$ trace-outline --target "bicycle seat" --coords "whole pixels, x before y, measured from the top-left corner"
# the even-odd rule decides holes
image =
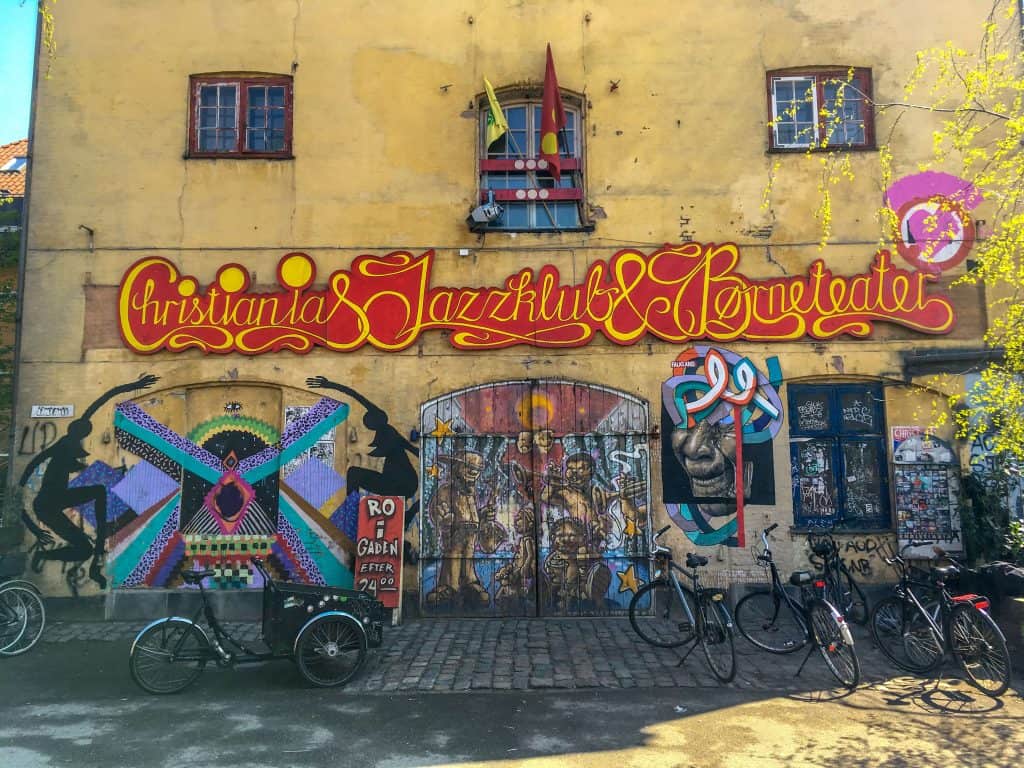
[[[813,545],[812,550],[815,555],[823,557],[832,554],[833,550],[833,545],[829,542],[820,542]]]
[[[182,571],[182,579],[188,584],[197,584],[204,579],[215,575],[215,571],[211,570],[206,570],[202,571]]]
[[[708,557],[696,555],[691,552],[686,555],[686,565],[691,568],[695,568],[707,565],[709,561]]]
[[[806,571],[794,571],[789,580],[791,585],[801,587],[811,583],[813,579],[812,574]]]
[[[932,567],[930,573],[933,580],[938,581],[946,581],[959,573],[959,569],[953,565],[947,565],[949,566]]]

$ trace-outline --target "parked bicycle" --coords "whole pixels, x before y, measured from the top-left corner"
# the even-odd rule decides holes
[[[235,638],[219,621],[208,601],[203,581],[215,574],[209,570],[182,573],[186,583],[198,586],[201,605],[192,619],[175,616],[160,619],[150,624],[139,633],[131,647],[129,665],[132,679],[148,693],[165,694],[179,692],[194,682],[209,662],[224,667],[282,659],[293,659],[308,682],[321,688],[344,685],[357,673],[364,661],[367,648],[381,645],[385,611],[381,603],[364,592],[338,588],[274,582],[260,558],[254,556],[250,561],[264,578],[262,638],[267,650],[251,648]],[[200,615],[204,616],[213,635],[208,634],[197,622]]]
[[[705,587],[700,582],[698,568],[708,565],[708,558],[690,553],[686,554],[686,566],[693,572],[688,572],[675,563],[672,549],[656,542],[671,526],[666,526],[654,535],[655,566],[658,575],[634,594],[628,610],[631,626],[643,640],[654,646],[672,648],[694,644],[680,660],[680,666],[699,644],[713,674],[722,682],[729,682],[735,677],[736,665],[732,621],[726,603],[726,591]],[[692,580],[692,589],[680,583],[677,572]]]
[[[813,526],[808,531],[808,544],[813,554],[821,563],[822,577],[825,581],[824,598],[843,614],[846,620],[862,626],[867,624],[870,615],[868,599],[846,566],[840,554],[839,547],[832,535],[833,527]]]
[[[41,637],[45,628],[46,618],[45,606],[39,589],[31,582],[18,578],[0,581],[0,656],[12,656],[22,654],[34,647]],[[4,558],[0,555],[0,572],[2,572]]]
[[[872,613],[871,630],[876,643],[886,657],[899,668],[916,673],[925,673],[937,668],[949,652],[964,671],[969,683],[990,696],[999,696],[1007,690],[1011,679],[1011,664],[1004,636],[988,613],[989,602],[986,597],[973,594],[953,596],[946,585],[960,570],[957,565],[933,566],[926,572],[907,563],[903,556],[908,548],[934,545],[934,541],[911,541],[891,558],[884,559],[897,570],[900,577],[893,594],[879,602]],[[950,558],[940,550],[938,554]]]
[[[847,689],[853,690],[860,680],[860,666],[849,627],[840,611],[821,596],[826,586],[824,578],[805,571],[795,571],[790,578],[790,585],[799,590],[799,601],[783,585],[769,545],[768,536],[779,524],[773,524],[761,532],[763,551],[754,558],[770,572],[770,588],[748,593],[736,604],[736,622],[741,634],[755,646],[775,654],[791,653],[811,645],[796,675],[800,673],[815,649],[819,650],[832,675]]]

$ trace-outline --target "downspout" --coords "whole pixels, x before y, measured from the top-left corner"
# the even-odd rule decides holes
[[[8,465],[7,488],[13,491],[17,486],[14,460],[16,455],[18,430],[17,418],[19,403],[19,387],[22,341],[22,323],[23,317],[30,214],[31,210],[31,189],[36,149],[34,139],[37,110],[38,87],[39,83],[41,38],[43,26],[38,16],[37,6],[36,33],[28,139],[28,157],[21,222],[21,237],[19,247],[17,271],[17,294],[16,298],[14,360],[11,384],[12,388],[10,442],[8,452]],[[8,520],[3,520],[4,527],[8,525]]]

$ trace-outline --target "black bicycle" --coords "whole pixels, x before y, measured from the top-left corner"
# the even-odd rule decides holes
[[[860,680],[860,666],[849,627],[840,611],[821,596],[826,586],[823,576],[816,577],[806,571],[795,571],[790,578],[790,585],[799,590],[799,601],[782,584],[767,537],[779,524],[773,524],[761,532],[763,551],[754,558],[770,572],[770,588],[752,592],[744,596],[736,605],[736,622],[741,634],[755,646],[775,654],[792,653],[811,644],[808,652],[795,675],[799,675],[814,650],[818,649],[832,674],[847,689],[853,690]]]
[[[666,526],[654,535],[655,578],[635,592],[627,612],[632,627],[643,640],[656,647],[673,648],[693,643],[692,648],[679,661],[680,666],[699,643],[714,676],[723,682],[730,682],[736,674],[736,664],[732,622],[726,603],[726,591],[702,586],[697,569],[708,564],[708,558],[690,553],[686,554],[686,565],[693,572],[688,572],[675,563],[672,550],[656,542],[671,526]],[[681,584],[676,571],[691,579],[692,589]]]
[[[867,624],[870,615],[868,599],[861,588],[847,568],[840,555],[838,544],[832,536],[832,527],[812,526],[808,533],[808,544],[815,559],[813,562],[816,567],[820,566],[825,583],[824,594],[825,599],[838,609],[847,620],[862,626]]]
[[[131,648],[129,663],[132,679],[148,693],[165,694],[179,692],[194,682],[209,662],[224,667],[282,659],[294,659],[304,677],[313,685],[327,687],[343,685],[355,675],[365,659],[367,648],[381,645],[385,610],[381,603],[364,592],[337,588],[275,582],[265,568],[261,559],[254,556],[251,561],[264,578],[262,637],[267,650],[255,650],[238,641],[221,625],[208,601],[202,581],[214,575],[213,571],[187,571],[182,574],[186,583],[199,586],[201,606],[192,619],[173,616],[155,621],[140,631]],[[211,637],[196,621],[202,613],[212,633]]]
[[[886,657],[899,668],[916,673],[926,673],[938,667],[948,652],[961,667],[972,685],[990,696],[999,696],[1007,690],[1011,679],[1011,663],[1004,636],[988,613],[989,601],[983,596],[972,594],[952,596],[946,584],[960,572],[958,565],[933,566],[926,572],[907,563],[903,556],[908,548],[934,545],[933,541],[912,541],[886,562],[896,568],[900,577],[893,594],[879,602],[872,613],[871,629],[875,642]],[[942,557],[951,559],[946,553],[939,551]]]

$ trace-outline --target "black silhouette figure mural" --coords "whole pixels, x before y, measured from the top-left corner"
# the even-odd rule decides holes
[[[110,389],[88,406],[81,416],[69,424],[65,435],[33,458],[22,473],[19,483],[23,487],[38,467],[47,462],[39,490],[32,503],[36,521],[23,511],[22,516],[27,528],[36,536],[39,545],[33,556],[32,568],[39,571],[43,562],[52,560],[68,563],[81,563],[92,558],[88,575],[101,589],[107,586],[102,572],[107,534],[107,490],[102,484],[70,488],[71,475],[87,469],[84,459],[89,455],[81,443],[92,431],[93,426],[90,420],[96,411],[115,396],[151,387],[160,377],[144,374],[136,380]],[[95,542],[67,516],[65,511],[89,502],[95,503]],[[55,536],[64,542],[64,546],[53,547]],[[38,525],[37,520],[45,525],[49,531]]]
[[[367,410],[363,418],[363,425],[374,433],[370,443],[369,455],[384,459],[383,469],[378,471],[356,466],[349,467],[346,474],[346,487],[348,492],[363,491],[373,494],[399,496],[408,500],[416,495],[418,488],[418,475],[410,456],[419,457],[419,450],[391,425],[387,413],[360,393],[347,386],[332,381],[323,376],[307,377],[306,384],[311,388],[335,390],[354,399]],[[418,511],[419,501],[406,505],[405,528],[409,528]],[[410,564],[416,564],[417,558],[407,540],[404,549],[404,559]]]

